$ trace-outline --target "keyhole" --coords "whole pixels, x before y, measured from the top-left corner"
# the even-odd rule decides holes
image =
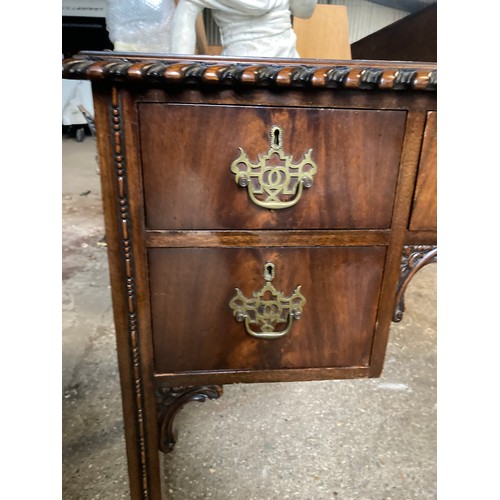
[[[280,133],[279,129],[275,129],[274,132],[274,145],[278,147],[280,142],[279,139]]]
[[[271,141],[271,148],[277,150],[275,149],[279,149],[282,145],[282,130],[277,126],[273,126],[270,133],[271,138],[270,143]]]
[[[264,267],[264,279],[267,281],[272,281],[274,277],[274,267],[275,267],[273,263],[266,263]]]

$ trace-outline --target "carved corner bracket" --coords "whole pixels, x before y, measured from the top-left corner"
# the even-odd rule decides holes
[[[215,385],[197,387],[192,386],[184,387],[167,387],[159,388],[156,393],[159,435],[159,448],[163,453],[172,452],[177,441],[177,433],[174,427],[174,419],[183,406],[192,401],[204,402],[207,398],[213,400],[219,398],[223,393],[223,386]]]
[[[404,295],[409,283],[413,277],[417,272],[428,264],[437,262],[437,246],[433,245],[408,245],[403,247],[403,251],[401,265],[401,272],[396,297],[396,305],[392,320],[394,322],[401,322],[405,310]]]

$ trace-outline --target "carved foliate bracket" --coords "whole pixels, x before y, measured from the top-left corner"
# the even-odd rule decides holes
[[[174,420],[178,412],[182,409],[184,405],[192,401],[204,402],[207,398],[212,400],[217,399],[223,394],[223,386],[215,385],[206,386],[170,387],[163,387],[157,390],[156,394],[157,398],[157,406],[159,437],[159,448],[163,453],[172,452],[177,441],[177,433],[174,427]]]
[[[401,273],[396,296],[396,305],[392,321],[397,322],[401,321],[405,310],[404,295],[410,281],[417,272],[428,264],[437,262],[437,246],[433,245],[408,245],[403,247],[403,251],[401,265]]]

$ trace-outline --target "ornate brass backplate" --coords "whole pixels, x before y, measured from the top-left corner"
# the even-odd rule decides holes
[[[236,294],[231,300],[229,304],[237,321],[244,322],[247,333],[257,338],[270,339],[282,337],[290,331],[293,321],[301,318],[303,307],[306,303],[306,298],[300,293],[301,285],[297,286],[292,295],[287,297],[273,286],[271,282],[275,277],[274,264],[267,262],[264,267],[264,273],[265,285],[257,292],[253,292],[252,298],[246,298],[239,288],[236,288]]]
[[[256,205],[270,209],[282,209],[295,205],[301,197],[303,189],[311,187],[313,183],[313,178],[318,168],[311,156],[313,150],[309,149],[299,163],[294,164],[292,156],[284,153],[283,146],[283,130],[277,126],[272,126],[270,133],[270,148],[267,153],[258,155],[258,163],[252,163],[244,150],[240,147],[240,155],[231,165],[231,171],[235,176],[236,183],[243,187],[247,187],[250,198]]]

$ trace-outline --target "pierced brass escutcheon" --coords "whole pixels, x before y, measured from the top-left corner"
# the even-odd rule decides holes
[[[240,155],[231,165],[231,171],[235,176],[236,183],[242,187],[247,187],[250,198],[256,205],[270,209],[281,209],[290,207],[296,204],[301,197],[304,188],[310,188],[313,183],[313,177],[317,171],[317,165],[311,157],[313,150],[309,149],[299,163],[293,164],[293,156],[284,154],[283,145],[283,130],[277,126],[272,126],[270,133],[270,148],[267,153],[258,155],[258,162],[254,164],[250,161],[246,152],[240,147]]]
[[[282,337],[290,331],[293,321],[301,318],[303,307],[306,303],[306,298],[300,293],[301,285],[297,286],[291,296],[287,297],[273,286],[271,282],[275,275],[275,267],[273,263],[269,262],[264,265],[264,273],[265,285],[257,292],[253,292],[252,298],[246,298],[239,288],[236,288],[236,294],[231,300],[229,304],[237,321],[244,322],[247,333],[257,338],[270,339]],[[280,325],[284,325],[282,329],[278,329]]]

